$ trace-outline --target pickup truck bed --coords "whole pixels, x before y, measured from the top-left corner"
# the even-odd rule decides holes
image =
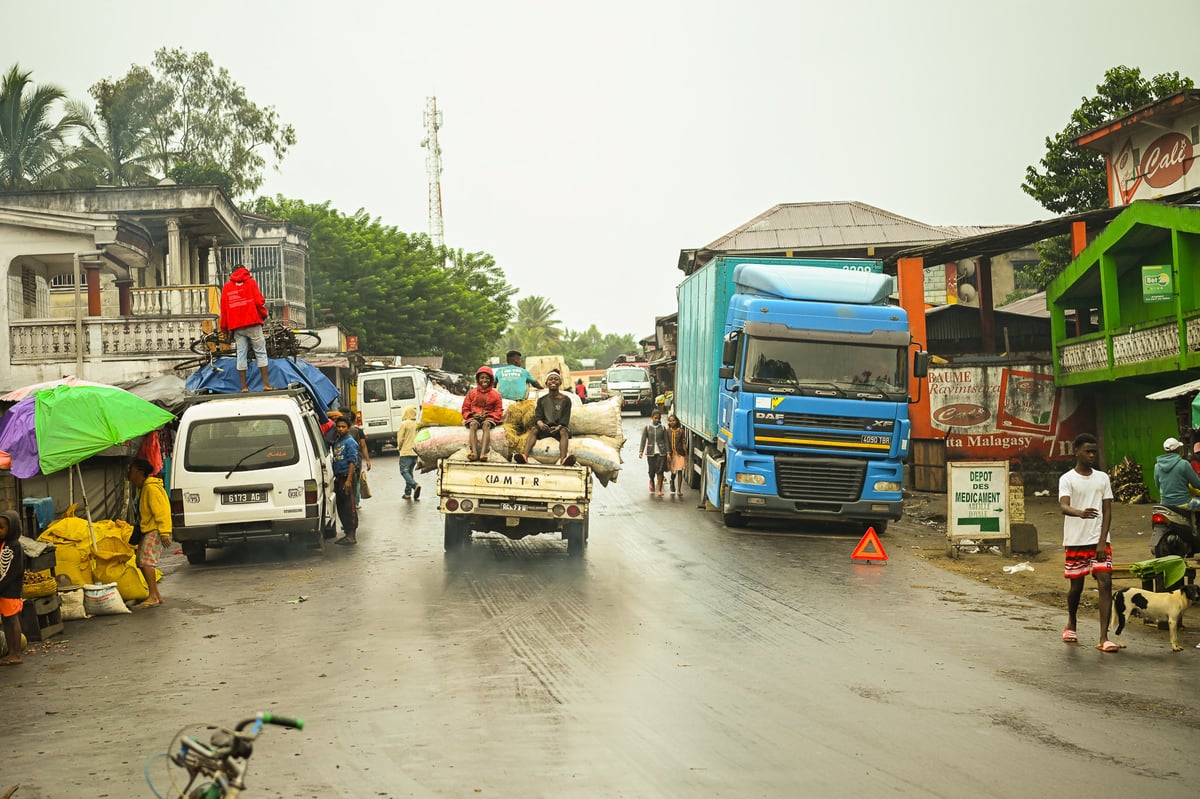
[[[444,543],[447,552],[459,549],[469,541],[472,531],[498,532],[512,539],[543,533],[561,534],[567,542],[570,555],[582,555],[588,536],[588,511],[592,488],[591,470],[584,466],[568,466],[457,461],[448,459],[439,462],[437,485],[440,509],[444,515]]]

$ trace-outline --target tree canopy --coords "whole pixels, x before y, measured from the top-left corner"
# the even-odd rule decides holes
[[[469,373],[487,360],[513,312],[509,300],[514,292],[489,253],[438,250],[424,234],[410,235],[369,216],[362,208],[349,216],[331,208],[330,203],[312,204],[280,196],[255,200],[252,211],[310,229],[309,253],[311,289],[316,324],[326,323],[329,317],[359,336],[359,350],[371,354],[442,355],[446,369]]]
[[[579,369],[583,360],[592,359],[600,366],[607,366],[620,354],[639,349],[632,334],[601,334],[595,323],[582,332],[559,327],[560,321],[556,319],[557,309],[547,298],[531,295],[518,300],[516,318],[507,330],[498,347],[504,351],[515,349],[527,355],[560,354],[572,369]]]
[[[65,91],[56,86],[45,84],[36,87],[30,79],[31,73],[14,64],[0,83],[0,190],[13,191],[26,189],[55,188],[66,185],[71,149],[69,137],[83,121],[75,112],[64,111],[56,121],[51,118],[66,99]]]

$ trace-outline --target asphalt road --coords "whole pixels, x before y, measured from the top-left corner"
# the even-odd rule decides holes
[[[589,549],[583,561],[567,559],[565,542],[540,536],[517,542],[479,534],[465,554],[445,557],[433,475],[423,475],[424,501],[404,501],[394,452],[376,458],[357,547],[329,547],[326,555],[289,556],[284,547],[266,544],[212,552],[202,568],[171,559],[162,608],[68,623],[66,633],[20,667],[0,669],[4,756],[0,757],[0,794],[19,782],[14,798],[151,796],[141,772],[148,757],[164,751],[179,728],[203,722],[229,724],[259,709],[304,717],[303,732],[269,727],[254,751],[246,797],[770,797],[1139,795],[1171,798],[1195,793],[1200,728],[1196,653],[1141,644],[1114,656],[1057,642],[1062,614],[941,571],[893,546],[885,566],[851,563],[857,534],[780,524],[734,532],[697,507],[697,495],[650,497],[635,446],[643,419],[627,416],[626,468],[618,483],[596,488]],[[161,789],[166,773],[160,760],[150,767]]]

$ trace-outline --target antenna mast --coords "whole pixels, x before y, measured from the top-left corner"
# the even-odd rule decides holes
[[[442,169],[441,151],[438,139],[438,132],[442,123],[442,114],[437,109],[436,97],[427,97],[424,118],[426,135],[420,145],[428,150],[426,161],[428,177],[428,206],[430,233],[433,245],[439,249],[444,246],[444,234],[440,180]]]

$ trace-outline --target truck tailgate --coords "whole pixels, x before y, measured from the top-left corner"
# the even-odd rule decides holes
[[[590,498],[592,481],[589,468],[581,466],[554,466],[535,464],[491,463],[442,460],[438,469],[438,492],[440,496],[467,495],[483,498],[500,499],[518,498],[529,501],[586,503]]]

